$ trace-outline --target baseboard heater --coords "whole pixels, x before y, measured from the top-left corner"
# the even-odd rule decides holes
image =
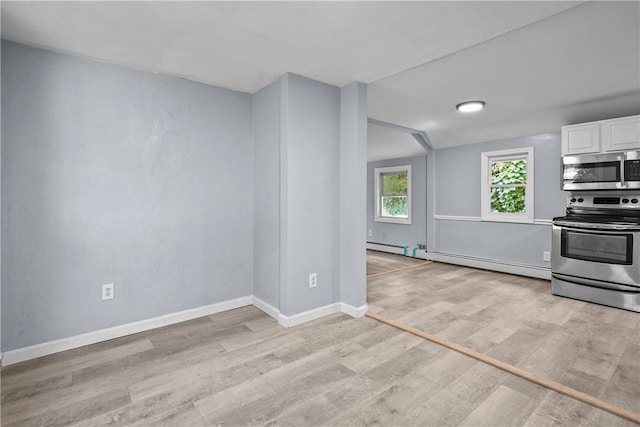
[[[383,243],[374,242],[366,241],[367,245],[376,245],[388,247],[399,248],[403,248],[406,246],[395,245]]]
[[[435,252],[426,254],[426,259],[441,262],[500,272],[548,280],[552,279],[550,268],[505,261],[488,259],[463,255]]]
[[[374,250],[402,255],[422,259],[426,259],[426,250],[415,247],[404,246],[373,242],[366,241],[366,248],[370,250]]]
[[[550,268],[497,260],[448,253],[436,252],[428,252],[424,250],[420,250],[415,257],[422,259],[488,270],[542,279],[551,280],[551,273]],[[367,249],[402,255],[405,255],[403,246],[393,245],[371,242],[367,242]]]

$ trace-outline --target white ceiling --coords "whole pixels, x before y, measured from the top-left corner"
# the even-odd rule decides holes
[[[369,86],[369,117],[425,131],[435,147],[442,147],[559,131],[563,125],[636,114],[640,113],[640,1],[619,3],[586,3],[556,15],[475,46],[376,82]],[[482,99],[488,104],[482,112],[464,115],[456,112],[455,105],[464,100]]]
[[[530,1],[491,2],[477,1],[443,2],[102,2],[1,2],[3,39],[104,60],[144,70],[178,76],[226,88],[254,92],[288,71],[339,86],[355,81],[369,82],[369,117],[426,131],[435,148],[559,130],[561,124],[640,113],[640,14],[638,1],[594,3]],[[462,116],[453,109],[458,102],[479,97],[487,102],[487,110],[471,116]]]
[[[369,123],[367,131],[368,143],[368,162],[372,162],[381,160],[415,156],[425,155],[426,151],[410,133],[392,128]]]

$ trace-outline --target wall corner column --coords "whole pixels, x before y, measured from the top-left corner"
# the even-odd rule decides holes
[[[341,122],[340,129],[339,228],[339,297],[341,302],[351,307],[359,308],[359,313],[363,313],[363,309],[366,305],[366,220],[367,164],[367,84],[356,82],[343,87],[340,92],[341,104],[340,116]]]

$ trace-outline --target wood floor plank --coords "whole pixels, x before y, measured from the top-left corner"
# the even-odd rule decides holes
[[[114,360],[153,349],[153,345],[147,337],[133,342],[107,349],[97,353],[92,353],[84,354],[74,357],[72,353],[67,360],[57,361],[51,364],[47,363],[33,369],[12,375],[13,366],[7,368],[7,372],[3,371],[3,376],[6,380],[2,392],[9,392],[15,387],[20,387],[27,383],[43,381],[52,377],[70,373],[77,370],[101,364],[105,362]]]
[[[429,399],[423,404],[407,414],[399,421],[397,425],[414,427],[433,426],[450,427],[458,425],[478,404],[464,400],[460,400],[458,397],[447,390],[442,390]]]
[[[126,389],[120,389],[97,396],[88,398],[71,404],[59,406],[37,414],[25,413],[21,414],[18,420],[14,421],[10,418],[8,420],[3,416],[3,425],[7,427],[30,426],[66,426],[84,419],[90,418],[102,413],[107,412],[115,408],[124,406],[130,403],[129,395]]]
[[[560,325],[564,324],[568,320],[579,310],[581,309],[585,302],[564,298],[558,299],[556,303],[548,309],[543,312],[538,318],[539,320]]]
[[[190,403],[183,406],[171,409],[152,418],[144,422],[139,422],[133,425],[160,427],[196,427],[204,425],[204,421],[192,403]]]
[[[296,329],[296,333],[305,339],[306,346],[284,347],[276,351],[277,356],[286,363],[292,362],[329,346],[342,342],[349,342],[349,346],[340,349],[345,356],[350,353],[364,349],[365,347],[359,343],[351,340],[357,337],[371,329],[371,324],[366,324],[363,322],[355,322],[355,319],[348,319],[347,322],[350,327],[345,327],[342,323],[345,319],[342,314],[339,318],[341,321],[337,323],[329,322],[324,326],[318,326],[311,329]]]
[[[423,376],[431,382],[445,386],[449,384],[456,379],[460,377],[473,366],[478,362],[470,358],[448,349],[444,355],[417,369],[416,373]]]
[[[368,251],[368,257],[369,261],[367,264],[367,275],[379,274],[388,271],[412,265],[423,263],[424,260],[415,258],[389,254],[384,252],[376,251]]]
[[[454,343],[447,342],[447,341],[435,336],[386,318],[377,314],[367,313],[367,317],[373,318],[383,323],[388,324],[413,335],[429,340],[456,351],[464,355],[480,361],[487,365],[498,368],[510,374],[519,376],[558,392],[565,394],[573,398],[609,412],[615,415],[640,423],[640,415],[634,411],[629,411],[619,406],[613,405],[595,397],[550,380],[546,379],[493,358],[463,347]],[[620,368],[625,365],[619,365]]]
[[[594,427],[600,427],[604,426],[609,427],[636,427],[639,425],[631,421],[616,416],[607,412],[595,409],[593,414],[590,421],[589,421],[588,425]]]
[[[368,371],[390,360],[394,357],[421,343],[423,339],[406,334],[398,334],[371,347],[361,352],[346,357],[342,362],[346,366],[356,372],[360,373]]]
[[[338,344],[317,352],[305,358],[299,359],[257,377],[252,378],[238,385],[210,395],[195,402],[196,407],[206,421],[223,413],[234,412],[243,405],[251,404],[251,402],[269,397],[278,393],[287,391],[287,385],[300,384],[309,376],[340,363],[341,357],[336,355],[336,349],[344,344]]]
[[[497,319],[473,333],[465,339],[460,341],[463,345],[477,351],[486,352],[495,346],[501,343],[519,329],[520,329],[521,325],[504,319]]]
[[[144,399],[161,392],[165,389],[173,387],[184,387],[185,378],[195,378],[186,386],[191,387],[197,385],[203,381],[207,382],[211,376],[224,375],[229,376],[228,370],[233,370],[243,365],[248,368],[263,358],[270,363],[274,352],[292,347],[297,348],[306,342],[302,338],[294,334],[290,334],[277,337],[271,340],[263,340],[251,345],[235,351],[221,353],[210,358],[205,354],[200,357],[198,361],[194,361],[183,366],[177,366],[157,374],[146,377],[130,384],[129,388],[133,401]]]
[[[616,367],[606,387],[602,393],[601,398],[615,405],[633,412],[640,414],[640,351],[640,347],[634,345],[630,345],[621,358],[621,362]]]
[[[510,336],[501,343],[490,350],[487,354],[503,362],[515,365],[527,359],[550,335],[555,329],[551,324],[543,325],[541,321],[539,327],[524,326]]]
[[[128,405],[119,407],[107,412],[96,414],[92,417],[77,421],[72,424],[73,427],[95,427],[108,425],[111,426],[128,426],[138,424],[151,425],[149,420],[155,417],[164,415],[169,411],[174,409],[173,402],[169,399],[171,394],[167,393],[166,394],[154,396],[142,402],[133,402]]]
[[[84,358],[90,358],[105,351],[130,344],[130,343],[143,341],[152,331],[146,331],[109,340],[48,355],[6,366],[2,366],[2,378],[7,379],[28,372],[32,373],[45,366],[51,367],[66,363],[73,359],[73,363],[77,363]]]
[[[197,346],[204,342],[215,340],[220,341],[225,338],[252,331],[244,323],[235,325],[226,325],[222,328],[220,324],[216,324],[207,317],[203,317],[208,321],[201,323],[189,322],[189,324],[179,326],[173,325],[161,334],[156,334],[148,338],[156,349],[164,348],[168,349],[175,348],[184,349]]]
[[[220,344],[226,351],[230,351],[254,344],[256,341],[267,340],[285,334],[281,326],[275,323],[266,327],[259,331],[254,331],[248,328],[246,333],[240,334],[231,334],[226,338],[218,341]],[[243,329],[247,326],[242,325]]]
[[[72,384],[72,374],[68,373],[53,377],[50,377],[40,381],[27,382],[22,386],[15,386],[8,390],[2,393],[2,403],[3,405],[18,401],[22,399],[27,399],[32,398],[37,395],[48,391],[71,386]]]
[[[402,422],[408,425],[434,425],[432,420],[437,420],[445,426],[459,425],[470,413],[484,401],[499,387],[501,382],[508,374],[476,361],[473,366],[427,401],[409,413]]]
[[[527,358],[523,360],[520,366],[525,369],[552,380],[558,381],[567,369],[569,369],[584,352],[584,348],[588,340],[588,337],[577,337],[563,330],[557,330],[550,335],[545,341],[540,343]]]
[[[509,374],[484,364],[480,363],[476,363],[472,367],[446,387],[448,391],[462,399],[469,401],[482,402],[507,378]]]
[[[538,402],[540,402],[552,393],[556,393],[547,388],[535,383],[516,376],[510,376],[501,384],[519,392],[530,397]]]
[[[569,368],[564,371],[558,378],[558,382],[571,388],[582,391],[593,396],[601,396],[603,391],[607,384],[607,381],[594,375],[574,370]]]
[[[494,392],[470,413],[459,425],[462,426],[471,426],[475,427],[490,426],[520,425],[528,418],[537,405],[537,401],[526,395],[502,385],[500,385]]]
[[[356,319],[344,314],[335,314],[287,329],[255,307],[249,306],[2,368],[2,425],[73,425],[80,427],[111,425],[181,426],[196,425],[344,426],[445,426],[449,425],[576,426],[633,425],[623,419],[437,345],[368,318]],[[629,410],[640,412],[640,314],[553,296],[548,281],[434,262],[368,280],[367,298],[370,310],[471,348]],[[370,257],[377,271],[423,261],[386,254]]]
[[[393,425],[399,415],[410,412],[434,395],[440,390],[439,386],[425,381],[420,388],[401,382],[394,384],[379,394],[367,405],[355,409],[352,414],[363,420],[369,426],[382,426]]]
[[[332,387],[323,394],[340,412],[344,413],[360,405],[368,403],[377,395],[387,388],[389,384],[384,384],[359,375],[357,375],[343,383]],[[335,418],[338,413],[331,413],[327,415],[327,420]]]
[[[167,372],[185,364],[201,363],[217,355],[225,352],[217,341],[201,342],[198,346],[186,348],[181,351],[177,348],[156,348],[124,358],[119,359],[82,369],[73,372],[73,384],[80,389],[89,387],[93,384],[118,380],[128,385],[145,378]]]
[[[264,425],[290,427],[300,427],[304,426],[313,427],[321,425],[327,425],[335,413],[340,412],[339,407],[324,394],[312,397],[303,402],[284,414]]]
[[[141,401],[167,393],[176,395],[170,399],[181,404],[192,400],[196,400],[209,394],[221,391],[282,366],[283,362],[273,354],[267,354],[245,362],[237,361],[235,365],[222,369],[223,366],[216,364],[208,370],[201,369],[195,370],[182,370],[175,375],[171,374],[147,380],[132,385],[128,388],[133,402]],[[184,377],[194,379],[187,384],[184,381]]]
[[[219,412],[213,413],[200,411],[207,423],[212,423],[216,425],[251,425],[264,424],[280,416],[286,411],[316,394],[316,390],[328,384],[347,379],[356,374],[339,363],[335,363],[313,372],[307,372],[297,377],[294,387],[282,387],[274,386],[278,389],[264,394],[257,399],[248,402],[244,399],[232,406],[231,411],[227,408]],[[199,405],[198,410],[204,407]]]
[[[583,426],[587,425],[589,420],[596,409],[587,404],[557,393],[552,393],[540,403],[523,425],[528,427],[567,426]]]
[[[370,348],[377,345],[381,342],[397,336],[402,333],[395,328],[391,328],[386,325],[384,325],[370,319],[366,319],[370,328],[353,338],[353,342],[362,346],[365,348]]]
[[[78,405],[82,406],[84,402],[90,402],[101,400],[102,396],[106,396],[112,393],[119,393],[123,389],[126,393],[127,398],[129,401],[129,395],[125,385],[123,385],[109,381],[105,383],[93,384],[89,387],[83,388],[67,387],[59,388],[38,394],[28,399],[22,399],[18,401],[2,405],[2,417],[3,425],[23,422],[27,419],[48,419],[46,415],[52,411],[57,411],[62,407],[71,407],[75,408]]]
[[[633,329],[637,328],[640,324],[640,317],[637,313],[625,310],[607,310],[607,311],[602,321],[607,324],[612,325],[617,328]]]

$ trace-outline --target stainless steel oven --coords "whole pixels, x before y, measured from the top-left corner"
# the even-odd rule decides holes
[[[563,168],[562,172],[563,180],[562,185],[564,190],[595,190],[640,189],[640,151],[628,151],[616,153],[572,156],[566,156],[562,158]]]
[[[568,196],[567,216],[554,218],[552,240],[552,294],[569,297],[640,312],[640,194],[637,195],[611,195],[607,196],[579,195]]]

